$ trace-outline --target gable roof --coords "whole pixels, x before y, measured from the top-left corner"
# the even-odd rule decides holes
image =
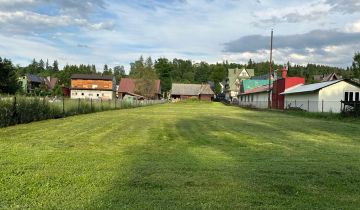
[[[245,92],[251,89],[255,89],[254,88],[270,84],[268,80],[256,80],[250,79],[248,80],[242,80],[240,91],[243,92]]]
[[[71,77],[71,79],[75,79],[92,80],[101,80],[112,81],[113,79],[113,75],[107,75],[91,74],[73,74]]]
[[[42,77],[36,75],[30,74],[26,74],[26,77],[28,81],[38,83],[42,83],[44,82]]]
[[[282,95],[291,94],[300,93],[309,92],[313,92],[324,88],[330,86],[339,82],[343,81],[345,80],[332,80],[334,81],[329,81],[325,82],[317,83],[306,85],[300,85],[293,88],[288,89],[284,92],[280,94]]]
[[[237,69],[228,69],[228,78],[229,82],[230,90],[237,90],[240,80],[244,79],[248,79],[254,76],[254,69],[248,69],[242,68],[244,69],[235,68]],[[247,74],[247,76],[241,76],[241,74],[244,70]]]
[[[53,89],[55,86],[58,80],[58,78],[45,77],[44,80],[46,85],[49,89]]]
[[[338,75],[334,72],[326,76],[322,79],[323,82],[327,81],[338,80],[342,79],[342,77]]]
[[[252,89],[250,89],[244,92],[239,94],[240,95],[244,95],[256,93],[267,92],[269,91],[269,86],[267,85],[262,85],[264,86],[259,86]],[[272,88],[272,84],[270,87],[270,91]]]
[[[210,85],[208,84],[179,84],[173,83],[172,86],[171,95],[185,95],[190,96],[207,95],[214,95],[214,93],[211,89]]]
[[[122,78],[119,85],[118,92],[125,93],[130,93],[134,94],[136,87],[136,79],[124,78]],[[154,83],[154,88],[155,86],[154,93],[159,94],[161,94],[161,91],[160,80],[155,80]]]

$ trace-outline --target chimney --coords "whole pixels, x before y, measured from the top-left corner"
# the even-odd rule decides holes
[[[281,74],[282,78],[287,78],[287,71],[284,65],[281,69]]]

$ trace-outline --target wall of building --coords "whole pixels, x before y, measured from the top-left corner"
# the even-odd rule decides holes
[[[109,90],[110,91],[100,90],[77,90],[72,89],[71,92],[70,97],[73,99],[98,99],[109,100],[113,99],[115,94],[113,91]]]
[[[320,101],[324,101],[324,112],[332,112],[337,113],[341,112],[341,100],[345,100],[345,92],[352,92],[357,93],[355,92],[360,92],[360,88],[349,83],[345,81],[342,81],[335,84],[322,89],[319,92],[319,99]],[[355,97],[355,94],[352,95]]]
[[[305,83],[305,79],[300,77],[286,77],[281,79],[280,79],[273,82],[272,104],[272,108],[279,109],[284,109],[285,96],[281,95],[279,95],[287,89],[298,85],[303,84]]]
[[[264,109],[268,108],[268,92],[261,92],[259,93],[255,93],[244,95],[238,97],[240,107],[241,106],[250,106],[255,108]]]
[[[312,92],[308,93],[304,93],[294,94],[285,95],[285,108],[300,108],[307,111],[312,112],[321,112],[321,101],[319,104],[319,92]]]
[[[71,82],[71,88],[86,89],[107,89],[111,90],[114,88],[113,85],[113,81],[101,80],[88,80],[76,79],[72,79]]]
[[[204,94],[200,95],[200,100],[205,101],[211,101],[213,97],[213,95],[202,95]]]

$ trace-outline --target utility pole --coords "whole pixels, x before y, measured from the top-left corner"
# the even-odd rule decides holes
[[[272,66],[272,58],[273,42],[273,28],[271,31],[271,35],[270,50],[270,58],[269,73],[269,85],[268,83],[269,87],[267,88],[269,88],[268,97],[268,109],[271,109],[271,82]]]

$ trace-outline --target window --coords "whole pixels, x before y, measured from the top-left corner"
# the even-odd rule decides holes
[[[240,100],[243,101],[243,96],[242,97],[241,95]]]
[[[345,92],[345,98],[344,98],[346,102],[349,101],[349,93],[347,92]]]
[[[99,97],[99,94],[97,94],[97,97]]]
[[[102,96],[105,96],[104,92],[103,94],[102,92]]]
[[[84,96],[84,93],[81,93],[82,96]]]
[[[255,101],[254,100],[254,95],[251,95],[251,102]]]
[[[359,99],[359,92],[356,92],[355,95],[355,101],[357,101],[358,103]]]
[[[350,92],[349,95],[349,101],[353,101],[353,97],[354,93],[352,92]]]

